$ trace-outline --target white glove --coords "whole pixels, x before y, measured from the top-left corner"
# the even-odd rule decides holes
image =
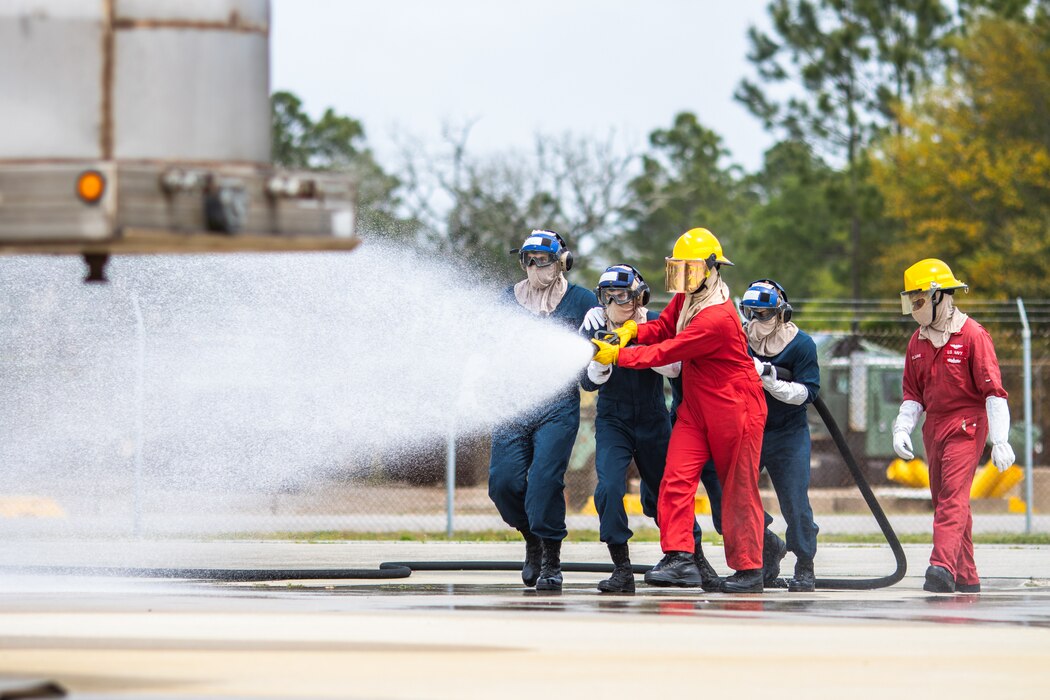
[[[911,441],[910,434],[900,431],[893,432],[893,448],[898,457],[905,460],[910,460],[914,459],[913,447]]]
[[[681,372],[681,361],[662,366],[651,368],[656,372],[661,375],[672,379],[678,377]]]
[[[593,360],[589,362],[587,369],[587,377],[592,383],[600,385],[608,381],[611,376],[611,366],[602,364]]]
[[[589,335],[593,335],[595,331],[606,327],[607,321],[606,313],[604,307],[598,306],[592,308],[587,312],[581,325],[580,330],[585,332]]]
[[[904,400],[901,405],[897,416],[893,424],[893,447],[896,454],[901,458],[907,460],[914,460],[914,455],[910,435],[924,409],[920,403],[910,400]]]
[[[764,383],[767,378],[774,380],[776,379],[776,371],[774,366],[770,363],[761,362],[758,358],[753,358],[753,359],[757,375],[762,378]]]
[[[989,438],[992,443],[992,450],[991,457],[993,463],[1000,472],[1005,471],[1015,463],[1015,454],[1008,441],[1008,436],[1010,419],[1009,408],[1006,399],[1000,397],[990,396],[986,398],[986,409],[989,426]]]

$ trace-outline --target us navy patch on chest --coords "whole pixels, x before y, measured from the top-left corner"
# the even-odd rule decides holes
[[[961,364],[968,360],[969,355],[967,346],[962,343],[948,343],[943,350],[943,355],[947,364]]]

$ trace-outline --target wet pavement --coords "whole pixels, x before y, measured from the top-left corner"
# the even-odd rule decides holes
[[[650,694],[654,685],[683,674],[692,680],[675,695],[733,694],[748,697],[795,691],[814,697],[884,697],[890,693],[908,696],[925,687],[958,697],[1043,697],[1050,680],[1050,547],[991,547],[978,549],[978,564],[984,574],[982,594],[936,595],[920,590],[928,547],[907,547],[911,574],[895,586],[871,591],[820,590],[807,594],[774,589],[759,595],[727,595],[696,590],[647,588],[640,580],[636,595],[602,595],[594,588],[602,573],[569,573],[560,595],[524,589],[515,571],[430,571],[395,580],[305,580],[246,583],[116,577],[27,575],[11,567],[52,565],[286,567],[376,566],[380,560],[513,559],[519,545],[348,543],[94,543],[0,545],[6,565],[0,569],[0,691],[16,677],[56,681],[82,698],[239,697],[451,698],[534,697],[546,686],[558,697],[591,696],[611,688],[622,694]],[[818,556],[818,574],[837,577],[885,575],[893,562],[884,548],[828,546]],[[604,562],[601,545],[567,545],[572,560]],[[638,545],[635,562],[656,556],[655,545]],[[722,552],[712,547],[717,567]]]

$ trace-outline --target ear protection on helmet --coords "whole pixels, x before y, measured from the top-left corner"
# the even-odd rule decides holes
[[[556,238],[560,245],[559,260],[561,263],[564,270],[567,271],[571,270],[574,262],[573,254],[568,248],[566,243],[562,236],[556,232],[547,230],[546,232],[551,234]]]
[[[784,323],[790,322],[793,311],[792,307],[788,301],[788,297],[786,292],[782,286],[774,280],[770,279],[759,279],[751,282],[749,286],[758,283],[764,283],[768,284],[776,289],[783,303],[779,307],[779,312]]]
[[[624,264],[623,266],[631,269],[638,280],[637,294],[638,292],[641,306],[646,306],[649,302],[651,298],[651,291],[640,272],[632,266]]]

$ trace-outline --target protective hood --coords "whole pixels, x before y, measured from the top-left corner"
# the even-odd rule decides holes
[[[919,337],[927,340],[936,348],[941,348],[946,344],[951,335],[961,330],[968,316],[954,306],[954,296],[944,293],[934,312],[933,304],[927,304],[917,312],[911,314],[919,325]]]
[[[800,329],[792,322],[783,322],[779,314],[765,321],[754,319],[747,323],[746,332],[751,350],[757,355],[764,357],[772,357],[778,355],[795,337]]]
[[[534,314],[545,316],[549,315],[555,310],[567,291],[568,283],[559,264],[554,264],[544,267],[530,265],[527,269],[527,278],[514,285],[514,295],[519,304]]]
[[[723,303],[729,299],[729,290],[726,284],[721,280],[720,273],[717,269],[712,269],[701,288],[690,294],[685,294],[685,300],[676,327],[676,332],[680,332],[700,311],[707,307]]]
[[[607,325],[610,330],[614,330],[620,327],[628,320],[633,320],[638,324],[646,323],[647,317],[647,311],[646,307],[642,306],[636,300],[631,303],[622,305],[614,304],[609,304],[606,308]]]

